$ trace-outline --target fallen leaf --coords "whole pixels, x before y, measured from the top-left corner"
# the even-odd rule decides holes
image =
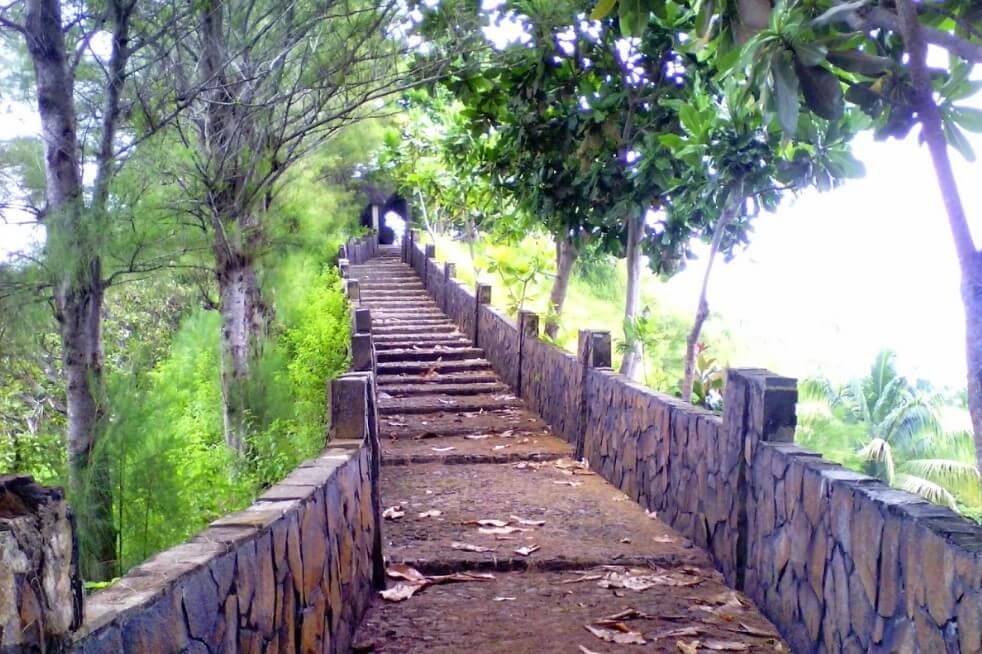
[[[405,512],[401,506],[397,505],[385,509],[382,514],[384,519],[395,520],[400,518],[404,516]]]
[[[523,461],[515,464],[514,468],[520,470],[537,470],[542,467],[543,464],[538,462],[533,462]]]
[[[521,547],[514,550],[514,552],[523,556],[529,556],[540,549],[540,546],[533,544],[532,545],[526,546]]]
[[[503,527],[509,524],[509,521],[493,519],[480,519],[476,520],[469,520],[462,523],[465,525],[474,525],[488,527]]]
[[[638,619],[648,619],[653,617],[632,607],[629,607],[615,614],[603,618],[595,622],[594,624],[608,624],[617,623],[625,620]]]
[[[533,520],[525,519],[515,515],[510,516],[511,521],[513,521],[519,524],[529,526],[542,526],[545,524],[545,520]]]
[[[657,519],[657,512],[655,511],[646,510],[646,516],[651,519]]]
[[[400,563],[391,563],[386,568],[386,575],[392,578],[405,580],[414,583],[424,583],[427,577],[414,568],[406,564]]]
[[[491,435],[485,434],[471,434],[465,436],[466,439],[473,440],[481,440],[491,438]]]
[[[630,544],[631,542],[630,538],[625,538],[627,537],[620,539],[620,542],[626,544]]]
[[[425,584],[419,584],[400,582],[391,588],[380,591],[381,597],[388,601],[396,602],[403,601],[410,598],[418,591],[425,587]]]
[[[582,482],[575,481],[569,480],[557,480],[552,482],[557,485],[564,485],[574,487],[582,486]]]
[[[493,601],[497,602],[510,601],[514,601],[518,598],[514,597],[507,597],[501,596],[499,597],[495,597],[494,596]]]
[[[669,536],[656,536],[653,540],[659,543],[671,543],[673,544],[677,542],[675,539]]]
[[[431,583],[438,584],[456,582],[481,581],[491,581],[495,579],[494,575],[490,573],[464,572],[460,572],[447,575],[429,577],[427,578]]]
[[[739,630],[743,633],[749,634],[751,635],[772,638],[777,637],[777,634],[771,630],[761,629],[742,622],[739,625]]]
[[[513,430],[509,429],[501,433],[500,436],[506,438],[510,437],[514,434]]]
[[[603,578],[603,575],[597,574],[586,574],[575,578],[562,581],[561,584],[570,584],[583,582],[588,581],[593,581],[598,580]]]
[[[685,627],[677,628],[655,634],[655,639],[668,638],[672,637],[676,638],[687,637],[693,637],[698,636],[702,633],[702,629],[689,626],[691,627]]]
[[[494,548],[491,548],[483,546],[460,542],[451,542],[451,548],[455,550],[466,551],[481,553],[494,551]]]
[[[579,645],[579,651],[583,654],[601,654],[601,653],[591,650],[586,647],[582,645]]]
[[[441,398],[438,398],[438,402],[441,404],[448,406],[455,404],[454,401]]]
[[[519,532],[523,532],[530,531],[526,529],[509,526],[504,526],[502,527],[479,527],[479,533],[491,535],[507,535]]]
[[[453,446],[449,446],[447,447],[431,447],[430,449],[435,452],[440,453],[448,452],[453,450],[456,448]]]
[[[698,649],[700,645],[700,640],[694,640],[688,643],[680,640],[675,642],[677,647],[683,654],[698,654]]]
[[[510,445],[506,444],[502,445],[498,445],[494,446],[493,447],[492,449],[496,451],[504,449],[510,447]]]
[[[438,517],[442,515],[442,511],[436,509],[433,509],[418,513],[418,518],[425,518]]]
[[[630,630],[627,626],[620,623],[616,628],[612,629],[597,627],[590,625],[584,625],[587,630],[598,638],[607,642],[611,642],[619,644],[635,644],[644,645],[646,642],[641,633]]]
[[[743,643],[732,641],[706,640],[700,646],[704,648],[715,651],[738,652],[749,651],[749,646]]]

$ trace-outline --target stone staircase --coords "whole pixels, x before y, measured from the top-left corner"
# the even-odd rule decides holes
[[[381,257],[350,267],[349,276],[359,282],[360,307],[370,309],[377,364],[377,385],[383,455],[382,502],[392,519],[384,521],[384,545],[388,565],[395,574],[407,564],[425,576],[489,572],[494,579],[432,585],[399,603],[377,598],[355,639],[355,651],[398,652],[516,652],[697,651],[775,652],[788,650],[773,627],[746,598],[726,588],[707,555],[572,458],[572,446],[553,435],[544,420],[529,411],[495,373],[481,352],[439,309],[413,271],[399,260],[397,250],[384,250]]]

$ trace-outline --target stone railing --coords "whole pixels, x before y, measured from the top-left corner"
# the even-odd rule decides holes
[[[949,510],[842,467],[794,445],[796,380],[753,369],[729,370],[722,417],[638,385],[611,370],[611,334],[581,330],[576,356],[538,339],[538,315],[523,311],[517,325],[490,307],[490,289],[479,284],[472,293],[453,278],[452,264],[438,265],[432,246],[420,247],[413,232],[403,247],[403,259],[419,273],[429,293],[479,346],[504,380],[591,464],[591,468],[709,552],[730,585],[747,593],[777,626],[796,652],[864,652],[979,653],[982,649],[982,529]]]
[[[375,382],[371,372],[350,372],[330,382],[331,423],[322,455],[303,463],[244,510],[224,516],[186,542],[155,555],[105,589],[85,598],[83,618],[73,523],[60,491],[31,486],[28,478],[0,478],[0,652],[64,650],[83,652],[348,652],[356,628],[376,589],[384,586],[379,489],[380,447],[378,438]],[[368,259],[377,249],[373,236],[351,241],[343,248],[356,261]],[[358,352],[366,315],[352,311],[352,349]]]

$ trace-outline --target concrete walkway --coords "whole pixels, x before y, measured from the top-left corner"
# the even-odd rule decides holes
[[[416,274],[392,252],[350,270],[359,283],[363,307],[370,309],[377,353],[380,426],[383,441],[382,502],[388,516],[383,527],[391,595],[411,597],[395,601],[378,597],[355,638],[355,651],[391,652],[683,652],[788,652],[787,646],[747,598],[727,588],[706,555],[580,463],[573,462],[571,446],[552,435],[542,419],[528,411],[492,371],[490,365],[429,298]]]

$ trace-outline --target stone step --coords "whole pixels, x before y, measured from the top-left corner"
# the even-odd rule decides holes
[[[379,387],[387,387],[391,385],[401,385],[410,384],[416,386],[427,386],[436,388],[448,384],[500,383],[499,379],[492,369],[484,370],[453,372],[445,372],[424,377],[421,373],[379,374],[377,378]]]
[[[462,412],[472,412],[520,408],[523,404],[508,392],[495,395],[465,396],[417,396],[379,399],[378,403],[380,415],[416,415],[440,413],[449,411]]]
[[[380,433],[382,438],[399,439],[424,439],[463,436],[471,434],[507,434],[511,436],[521,437],[540,434],[548,430],[548,426],[540,419],[528,412],[517,408],[475,411],[471,412],[451,410],[423,415],[387,416],[380,418]]]
[[[389,335],[396,336],[403,338],[426,334],[427,335],[432,335],[436,333],[457,333],[457,327],[449,321],[424,325],[415,325],[401,321],[375,324],[373,320],[372,332],[377,336],[385,336]]]
[[[436,303],[429,294],[409,295],[404,293],[388,296],[366,295],[362,293],[361,300],[361,305],[382,308],[411,310],[411,309],[422,306],[428,308],[438,308]]]
[[[395,290],[388,292],[366,291],[362,289],[360,298],[362,302],[379,303],[403,303],[410,304],[418,302],[433,302],[432,296],[424,292],[413,293],[402,290]]]
[[[410,327],[414,328],[418,331],[429,331],[438,326],[446,326],[455,330],[457,326],[446,318],[433,318],[425,317],[413,319],[405,318],[394,318],[390,316],[373,317],[373,331],[377,325],[380,330],[387,328],[406,327]]]
[[[490,370],[490,365],[485,359],[465,359],[449,361],[413,361],[391,362],[378,362],[377,367],[378,374],[394,374],[403,373],[428,374],[435,375],[446,372],[457,372],[483,370]]]
[[[415,384],[409,383],[384,385],[384,389],[379,391],[380,398],[383,393],[393,397],[422,396],[434,395],[447,396],[462,396],[488,394],[499,394],[511,392],[507,385],[499,382],[480,382],[476,383]]]
[[[448,347],[440,347],[413,349],[394,349],[377,351],[377,358],[378,362],[436,361],[441,360],[445,361],[469,359],[477,359],[483,357],[484,350],[466,345],[465,346],[452,348]]]
[[[421,306],[411,309],[408,307],[387,307],[367,306],[372,312],[372,316],[380,316],[393,319],[407,319],[426,318],[433,319],[437,318],[448,320],[449,318],[438,308],[434,305],[429,307],[425,306]]]
[[[430,343],[437,344],[443,341],[452,341],[456,342],[456,339],[465,339],[469,342],[469,338],[460,333],[428,333],[422,332],[413,335],[389,334],[373,334],[376,345],[383,343],[406,343],[406,347],[411,347],[415,345],[422,345]]]
[[[415,339],[409,340],[408,336],[401,340],[383,341],[376,337],[373,338],[376,350],[383,351],[388,350],[411,349],[427,348],[436,346],[455,347],[469,347],[472,341],[461,335],[452,338],[420,339]]]

